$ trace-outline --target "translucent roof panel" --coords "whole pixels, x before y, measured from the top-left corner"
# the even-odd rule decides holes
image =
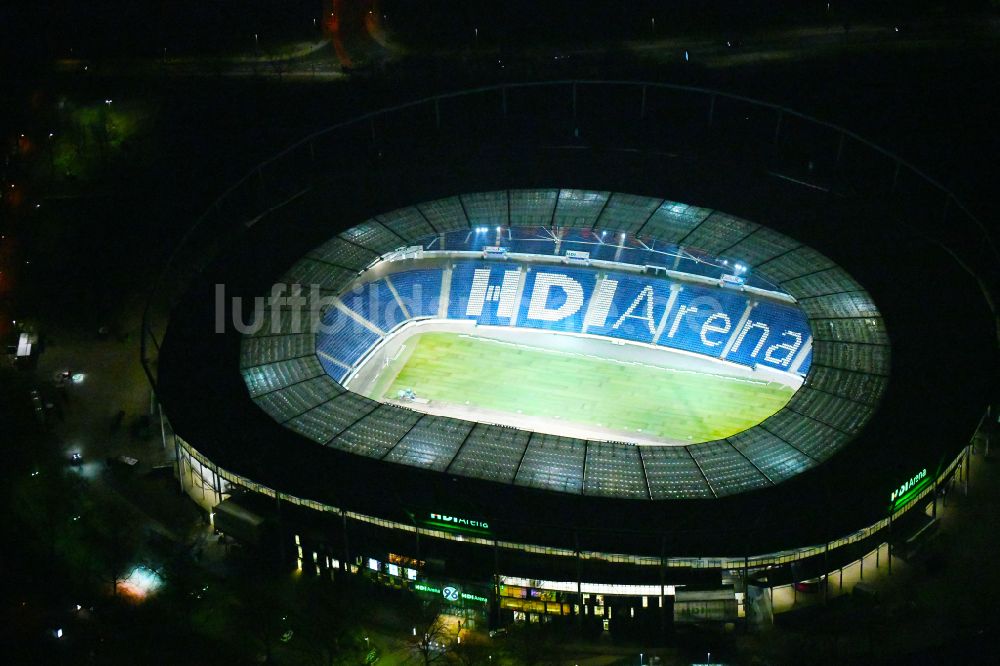
[[[862,429],[886,391],[891,364],[889,336],[871,296],[847,273],[822,254],[782,234],[725,213],[644,196],[577,189],[537,189],[465,193],[375,216],[327,241],[291,267],[281,280],[306,287],[299,295],[322,299],[312,307],[264,307],[260,313],[240,314],[247,328],[240,352],[240,367],[251,399],[277,421],[315,441],[348,452],[440,472],[558,492],[637,499],[714,498],[771,486],[827,459]],[[544,434],[419,412],[345,391],[342,382],[353,373],[379,369],[379,346],[405,325],[442,316],[470,324],[506,325],[507,329],[540,328],[671,347],[699,355],[707,365],[716,357],[757,372],[762,365],[804,376],[804,384],[781,410],[757,425],[723,440],[680,446],[644,446]],[[753,266],[748,286],[788,292],[787,305],[749,291],[717,288],[718,275],[736,260]],[[710,298],[726,323],[706,330],[695,315],[695,300]],[[407,245],[421,245],[425,251],[419,259],[379,262],[380,256]],[[494,243],[504,244],[511,254],[505,263],[475,256]],[[567,250],[588,251],[596,265],[565,267]],[[308,318],[316,313],[328,329],[312,334]],[[646,307],[651,313],[619,315],[629,303]],[[675,273],[634,275],[651,264]],[[679,326],[681,308],[692,314]],[[564,434],[588,436],[576,427]],[[535,290],[540,275],[547,291]],[[373,369],[360,367],[371,356]],[[617,268],[601,262],[633,264]]]
[[[515,479],[515,484],[539,488],[579,494],[583,488],[583,470],[586,447],[586,442],[579,439],[534,433],[531,438]]]
[[[787,290],[789,294],[798,299],[845,292],[850,291],[857,291],[861,289],[860,285],[854,280],[842,269],[838,267],[833,267],[786,281],[781,285]]]
[[[686,447],[639,447],[639,449],[652,499],[709,498],[715,497],[705,478]]]
[[[344,389],[328,376],[324,374],[262,395],[254,399],[255,403],[273,418],[282,423],[291,419],[342,393]]]
[[[645,225],[639,230],[640,235],[663,240],[673,243],[677,243],[687,235],[711,213],[711,209],[697,207],[675,202],[666,201],[653,214]]]
[[[379,255],[372,251],[350,243],[340,238],[333,238],[309,253],[309,257],[356,272],[362,270],[372,263]]]
[[[423,214],[433,227],[439,231],[447,231],[470,228],[470,224],[459,198],[455,196],[418,205],[417,207]]]
[[[277,335],[254,337],[246,337],[241,346],[241,368],[249,367],[303,356],[313,353],[315,349],[315,339],[313,335],[305,333],[301,334]]]
[[[331,441],[337,435],[377,407],[379,403],[350,392],[346,392],[288,421],[287,426],[318,442],[329,443],[336,448],[341,448],[337,440]]]
[[[309,355],[304,357],[246,369],[242,372],[245,383],[252,398],[317,376],[324,372],[316,356]]]
[[[727,255],[740,260],[751,266],[756,266],[800,246],[798,242],[780,233],[760,226],[755,232],[727,250]]]
[[[381,457],[398,445],[400,440],[422,416],[418,413],[392,405],[382,404],[369,414],[349,427],[330,444],[339,449],[372,457]]]
[[[733,246],[746,238],[760,226],[740,218],[715,211],[706,218],[685,237],[680,241],[681,245],[700,249],[713,254],[723,253],[727,251]]]
[[[787,407],[798,413],[808,416],[848,433],[855,433],[867,419],[873,409],[871,405],[858,402],[808,387],[802,387],[790,400]]]
[[[508,191],[497,191],[464,195],[460,197],[471,226],[485,226],[492,227],[508,225]]]
[[[417,423],[384,458],[389,461],[442,471],[446,469],[474,425],[470,422],[445,417],[426,415]]]
[[[473,430],[452,463],[449,472],[507,483],[513,482],[519,465],[525,452],[531,433],[513,428],[486,424],[476,424]]]
[[[266,295],[259,303],[254,298],[254,306],[260,306],[259,311],[255,310],[251,318],[241,314],[243,325],[249,334],[244,339],[244,345],[250,337],[266,337],[284,334],[300,334],[307,333],[311,330],[308,326],[313,311],[318,310],[322,303],[313,304],[313,297],[329,299],[330,295],[318,290],[311,289],[307,284],[290,284],[283,294],[287,297],[295,297],[303,300],[293,307],[289,305],[272,305]]]
[[[832,394],[848,398],[860,402],[874,405],[879,401],[888,383],[887,377],[850,371],[828,367],[815,367],[810,374],[807,381],[808,385]]]
[[[341,234],[342,238],[352,243],[360,245],[375,253],[384,254],[407,244],[403,238],[393,233],[381,224],[372,219],[349,229]]]
[[[585,482],[585,494],[590,495],[644,499],[650,497],[637,447],[618,443],[602,442],[590,442],[587,447]]]
[[[876,307],[870,296],[864,292],[859,291],[842,294],[835,294],[800,300],[799,304],[809,317],[829,318],[827,317],[844,318],[858,317],[863,318],[871,318],[880,316]]]
[[[744,456],[726,441],[722,440],[689,447],[690,453],[701,469],[715,493],[718,497],[743,492],[771,485],[770,481]]]
[[[323,289],[334,291],[338,291],[354,278],[356,273],[345,268],[312,258],[307,257],[296,263],[292,268],[288,270],[283,279],[287,283],[296,283],[307,288],[312,285],[316,285]]]
[[[826,424],[808,417],[804,417],[790,410],[783,410],[762,423],[761,427],[782,439],[817,462],[822,462],[831,456],[849,436]]]
[[[609,198],[610,192],[569,189],[561,189],[559,195],[553,225],[557,227],[592,227],[596,222]]]
[[[730,437],[728,441],[774,483],[778,483],[808,469],[813,464],[810,458],[773,434],[760,428],[755,428]]]
[[[781,282],[828,268],[834,265],[828,258],[811,248],[805,246],[800,246],[792,251],[779,255],[755,267],[762,271],[771,279]]]
[[[818,341],[813,345],[813,364],[858,372],[881,375],[888,375],[890,368],[890,350],[887,346]]]
[[[416,207],[408,207],[377,216],[373,219],[378,221],[391,231],[405,239],[410,243],[414,243],[428,236],[435,234],[436,230],[432,227]]]
[[[596,223],[596,228],[628,233],[635,233],[650,217],[662,203],[662,200],[649,197],[613,193]]]
[[[883,319],[879,317],[869,318],[835,319],[814,318],[810,323],[815,339],[827,341],[846,342],[857,342],[872,344],[889,345],[889,340]]]
[[[547,227],[551,226],[558,195],[558,190],[511,190],[509,196],[510,204],[510,225],[515,226],[538,226]]]

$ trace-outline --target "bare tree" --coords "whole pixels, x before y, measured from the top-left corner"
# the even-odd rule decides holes
[[[410,609],[409,619],[412,624],[412,634],[409,640],[409,645],[414,653],[426,666],[444,659],[449,653],[454,635],[448,628],[446,623],[441,616],[442,604],[437,601],[432,602],[420,602]]]
[[[92,550],[92,564],[100,581],[110,587],[115,598],[119,595],[120,585],[130,571],[138,564],[137,559],[141,533],[141,521],[138,514],[117,497],[94,493],[93,497],[94,503],[86,512],[87,539]]]

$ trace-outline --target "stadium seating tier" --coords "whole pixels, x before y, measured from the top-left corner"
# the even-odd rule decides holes
[[[890,368],[889,336],[876,306],[860,285],[822,254],[774,231],[716,211],[648,197],[582,190],[535,189],[463,194],[378,215],[316,248],[287,271],[283,282],[319,288],[302,294],[325,329],[317,335],[302,332],[302,318],[286,306],[263,308],[244,337],[239,363],[250,398],[275,420],[313,440],[344,451],[443,472],[561,492],[642,499],[712,498],[776,484],[829,458],[864,426],[884,393]],[[577,439],[423,414],[369,400],[341,387],[354,366],[396,326],[412,319],[438,316],[447,297],[446,317],[489,324],[591,334],[688,351],[747,366],[759,365],[804,375],[805,383],[785,408],[753,428],[721,440],[686,446],[654,447]],[[435,268],[380,260],[407,246],[456,253]],[[707,284],[733,270],[733,261],[751,267],[745,285],[774,293],[721,288]],[[468,255],[494,245],[541,258],[488,261]],[[567,266],[552,262],[570,251],[589,253],[591,266]],[[366,269],[379,265],[379,276],[366,280]]]

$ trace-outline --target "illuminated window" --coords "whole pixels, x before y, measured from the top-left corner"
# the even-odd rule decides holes
[[[379,571],[379,562],[372,558],[368,558],[368,568],[373,571]]]

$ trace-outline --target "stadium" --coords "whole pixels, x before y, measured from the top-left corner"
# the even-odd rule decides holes
[[[489,625],[566,615],[624,633],[679,622],[761,620],[800,601],[846,593],[873,568],[890,571],[947,496],[969,481],[964,467],[995,387],[996,321],[987,293],[998,256],[986,231],[947,190],[907,163],[856,135],[781,107],[711,91],[652,83],[570,81],[491,87],[425,99],[362,116],[307,138],[261,166],[225,194],[197,223],[170,262],[146,312],[142,353],[177,454],[179,483],[225,531],[239,532],[236,516],[253,513],[274,527],[287,561],[316,575],[348,570],[444,599],[466,618]]]

